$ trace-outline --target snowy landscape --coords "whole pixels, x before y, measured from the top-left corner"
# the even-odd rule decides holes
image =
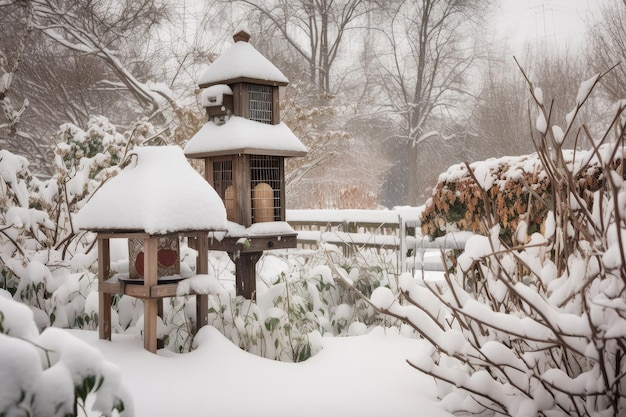
[[[405,416],[620,417],[626,415],[626,100],[624,77],[626,5],[601,2],[594,6],[536,1],[519,10],[505,0],[493,2],[418,1],[276,2],[242,0],[227,2],[72,2],[0,0],[0,417],[135,416]],[[512,60],[496,58],[521,46],[509,36],[528,13],[535,18],[535,35]],[[571,31],[547,29],[559,21]]]

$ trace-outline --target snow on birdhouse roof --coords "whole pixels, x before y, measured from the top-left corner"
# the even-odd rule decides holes
[[[108,181],[97,191],[76,216],[75,223],[79,228],[94,231],[144,231],[151,234],[163,234],[186,231],[225,230],[227,225],[225,208],[222,201],[214,189],[189,164],[179,146],[150,146],[133,149],[131,162],[119,174]]]
[[[284,86],[288,84],[288,80],[276,66],[275,66],[249,43],[246,41],[240,40],[235,43],[219,57],[203,72],[198,81],[198,85],[202,88],[217,84],[229,84],[237,82],[250,82],[261,84],[280,86]]]
[[[222,125],[217,125],[212,122],[208,122],[189,140],[184,149],[185,155],[190,158],[201,158],[211,156],[238,154],[245,154],[291,156],[304,156],[308,150],[284,123],[273,125],[250,120],[242,117],[233,116]]]
[[[222,84],[217,84],[203,90],[201,94],[201,105],[204,107],[217,106],[223,104],[223,95],[233,95],[233,91],[228,85]]]

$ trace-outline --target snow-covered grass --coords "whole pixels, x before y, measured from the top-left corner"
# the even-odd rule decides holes
[[[140,339],[135,336],[114,334],[111,341],[99,340],[96,331],[67,330],[101,352],[103,356],[122,370],[122,382],[132,394],[136,416],[248,416],[267,417],[388,416],[400,417],[420,415],[432,417],[451,416],[436,403],[434,380],[417,372],[406,363],[405,359],[419,354],[427,348],[425,341],[400,335],[397,329],[380,327],[363,336],[323,339],[323,349],[314,357],[299,363],[285,363],[259,357],[241,350],[211,326],[205,326],[195,338],[196,349],[186,354],[176,354],[162,349],[155,355],[144,350]]]

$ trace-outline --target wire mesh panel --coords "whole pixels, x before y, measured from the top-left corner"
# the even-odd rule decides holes
[[[213,161],[213,187],[222,199],[226,209],[227,215],[227,219],[231,221],[235,221],[235,207],[233,183],[233,164],[232,160]]]
[[[249,104],[249,119],[263,123],[272,124],[272,87],[270,86],[254,84],[248,84]]]
[[[281,203],[282,183],[281,178],[282,158],[274,156],[251,156],[250,162],[251,174],[252,221],[254,223],[270,221],[281,221]]]

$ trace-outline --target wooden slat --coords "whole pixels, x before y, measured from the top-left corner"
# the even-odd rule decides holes
[[[149,297],[154,298],[175,297],[177,294],[177,283],[170,283],[168,284],[161,284],[149,287]]]
[[[121,294],[122,292],[121,286],[122,286],[120,282],[112,282],[107,281],[103,282],[98,283],[98,290],[105,293],[110,294]]]
[[[143,285],[133,284],[129,284],[124,286],[123,291],[124,295],[128,295],[133,297],[146,299],[150,297],[150,287]]]
[[[281,249],[295,248],[297,244],[297,234],[275,236],[261,236],[239,237],[227,237],[221,240],[213,239],[209,239],[208,244],[208,249],[211,250],[231,252],[249,253],[256,252],[262,252],[266,250]]]
[[[102,339],[111,340],[111,307],[112,299],[111,294],[104,291],[101,288],[110,273],[110,244],[109,239],[98,236],[98,254],[99,266],[98,270],[99,300],[99,314],[98,318],[99,338]]]

